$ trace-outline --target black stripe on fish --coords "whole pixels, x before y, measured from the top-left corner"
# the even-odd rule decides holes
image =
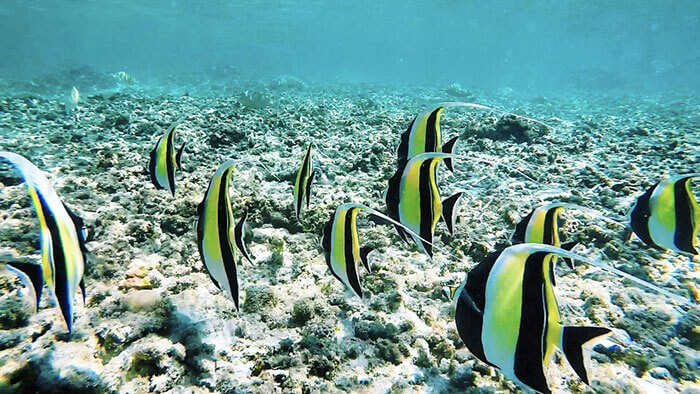
[[[543,238],[542,243],[550,245],[554,245],[555,235],[556,217],[557,207],[551,208],[546,212],[545,216],[543,232]]]
[[[443,108],[438,106],[434,111],[430,113],[426,123],[425,142],[424,148],[423,152],[436,152],[440,148],[442,148],[438,146],[438,115]]]
[[[514,357],[514,372],[517,378],[523,383],[534,389],[543,393],[550,393],[545,374],[543,361],[546,347],[547,329],[547,319],[546,286],[543,269],[544,260],[549,253],[543,252],[531,253],[526,260],[524,269],[522,287],[520,327]]]
[[[699,225],[693,222],[693,209],[691,202],[689,192],[689,184],[691,177],[678,180],[674,185],[674,203],[676,223],[676,227],[674,237],[674,243],[679,250],[693,254],[699,254],[694,245],[695,241],[694,236],[694,226]]]
[[[659,186],[659,182],[646,191],[643,195],[637,198],[636,204],[630,214],[630,226],[632,230],[642,241],[648,245],[661,249],[653,240],[651,237],[649,227],[649,219],[651,215],[650,202],[651,197],[656,188]]]
[[[353,236],[356,232],[356,227],[355,222],[352,218],[352,212],[359,209],[357,208],[351,208],[346,211],[345,215],[344,238],[344,249],[345,263],[347,275],[350,284],[355,293],[362,299],[362,292],[356,265],[355,262],[355,258],[353,248]]]
[[[175,151],[174,144],[174,131],[167,135],[166,144],[166,159],[165,157],[166,165],[166,169],[168,181],[172,195],[175,196],[175,169],[172,162],[172,155]]]
[[[431,179],[433,179],[434,173],[431,169],[434,159],[429,159],[421,163],[419,179],[420,213],[420,237],[431,243],[433,242],[433,233],[432,222],[434,217],[433,206],[433,195]],[[429,256],[433,257],[432,249],[432,245],[426,242],[419,240],[422,244]]]
[[[491,253],[467,274],[467,280],[465,285],[458,296],[456,305],[455,318],[456,326],[460,337],[470,352],[483,362],[496,367],[488,361],[484,352],[482,339],[483,321],[483,312],[485,308],[485,302],[486,286],[488,278],[495,263],[503,251],[501,251]]]
[[[397,150],[397,167],[404,167],[408,159],[409,141],[410,143],[411,132],[415,123],[417,119],[417,116],[413,118],[413,119],[406,130],[401,136],[400,144]]]
[[[309,207],[311,194],[311,186],[315,176],[316,170],[312,171],[307,182],[306,187],[306,209],[310,208]]]
[[[330,271],[338,280],[342,282],[342,279],[335,273],[331,264],[332,230],[335,219],[335,215],[336,211],[334,208],[331,213],[329,221],[327,221],[322,234],[321,245],[324,252],[325,259]]]
[[[156,146],[152,149],[150,153],[149,170],[149,175],[152,183],[156,188],[157,190],[164,189],[160,184],[157,179],[156,172],[156,164],[157,166],[156,158],[157,154],[156,154],[158,147],[161,143],[162,137],[161,137],[156,144]]]
[[[530,225],[530,222],[535,211],[534,209],[524,217],[521,221],[516,224],[515,230],[511,238],[511,242],[514,244],[519,243],[524,243],[527,230]]]
[[[229,237],[229,231],[231,224],[229,221],[230,213],[230,207],[228,194],[229,176],[232,168],[227,168],[222,175],[219,191],[218,202],[218,225],[219,245],[228,283],[232,293],[231,295],[237,310],[239,309],[239,294],[236,264],[234,258],[232,247]]]
[[[396,221],[400,221],[399,210],[400,197],[399,192],[402,175],[405,170],[407,162],[404,162],[404,164],[398,167],[396,171],[388,181],[388,187],[385,198],[386,206],[387,207],[386,212],[387,216],[388,216]],[[408,244],[409,242],[405,230],[395,224],[394,227],[401,239]]]

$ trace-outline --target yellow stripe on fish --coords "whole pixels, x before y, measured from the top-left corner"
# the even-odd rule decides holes
[[[149,172],[151,181],[157,189],[165,189],[175,196],[175,171],[176,167],[181,170],[181,157],[184,150],[185,144],[184,142],[176,152],[174,147],[175,129],[184,121],[180,120],[171,125],[163,136],[158,139],[156,145],[150,153]]]
[[[85,238],[86,233],[82,219],[75,215],[60,199],[44,174],[26,158],[12,152],[0,151],[0,157],[6,160],[19,171],[27,184],[29,193],[39,220],[40,226],[41,262],[43,281],[48,286],[59,305],[69,333],[72,332],[74,299],[78,288],[81,288],[84,300],[85,294],[83,278],[86,263]],[[35,287],[37,306],[40,299],[41,289]]]
[[[302,160],[300,167],[297,172],[293,190],[294,201],[294,205],[297,221],[300,221],[302,208],[305,202],[307,210],[309,206],[311,191],[311,186],[315,173],[313,168],[312,151],[312,147],[310,144]]]
[[[239,309],[239,289],[237,268],[234,256],[234,246],[238,247],[242,255],[250,261],[250,258],[243,241],[243,226],[247,218],[247,212],[242,218],[238,225],[234,226],[234,221],[229,193],[230,176],[234,166],[234,160],[229,160],[222,164],[216,171],[211,180],[203,200],[197,208],[198,218],[197,228],[198,248],[202,261],[214,284],[225,293],[234,303],[237,310]]]
[[[695,255],[699,254],[697,247],[698,243],[697,239],[700,228],[700,210],[695,196],[690,187],[690,179],[700,177],[700,173],[689,174],[674,176],[661,181],[650,188],[638,198],[629,213],[630,228],[646,244],[655,247]]]

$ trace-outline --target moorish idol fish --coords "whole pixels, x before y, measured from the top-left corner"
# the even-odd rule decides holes
[[[353,290],[358,297],[362,298],[362,291],[357,268],[360,261],[369,273],[371,271],[368,261],[368,255],[373,249],[366,247],[360,247],[356,223],[358,213],[363,211],[387,221],[406,230],[409,235],[412,231],[384,214],[361,204],[351,203],[344,203],[336,208],[324,228],[321,243],[324,250],[325,259],[334,277]],[[411,234],[419,238],[417,234]]]
[[[569,251],[579,243],[575,241],[563,243],[560,242],[559,227],[559,214],[563,208],[585,208],[572,204],[555,202],[543,205],[536,208],[527,215],[517,224],[511,239],[512,244],[525,243],[535,243],[551,245],[556,247],[560,247]],[[569,258],[564,259],[568,266],[573,268],[573,263]],[[556,257],[551,260],[556,261]],[[554,267],[551,268],[553,273]],[[554,284],[554,276],[552,280]]]
[[[230,176],[235,162],[231,159],[222,164],[216,171],[210,182],[204,198],[197,208],[198,217],[197,230],[199,254],[205,267],[215,285],[226,293],[229,298],[233,300],[237,311],[239,307],[239,288],[237,276],[237,267],[234,258],[234,244],[245,258],[252,263],[243,241],[243,227],[247,217],[247,212],[234,228],[234,221],[229,193]]]
[[[698,255],[697,239],[700,228],[700,210],[696,199],[690,187],[690,179],[700,177],[700,173],[673,176],[664,180],[651,187],[637,199],[629,213],[630,229],[646,244],[654,247]]]
[[[513,246],[491,254],[469,272],[465,281],[457,291],[455,319],[459,335],[467,347],[479,360],[497,368],[509,379],[542,393],[550,393],[546,372],[555,348],[563,352],[567,360],[581,380],[588,385],[590,377],[589,354],[582,346],[598,341],[611,333],[610,329],[599,327],[566,326],[562,324],[551,278],[551,261],[554,255],[588,261],[579,255],[550,245],[525,243]]]
[[[171,125],[163,136],[160,137],[152,151],[150,153],[149,172],[151,180],[157,189],[164,189],[170,192],[175,196],[175,167],[181,170],[181,157],[185,146],[184,142],[176,153],[174,146],[175,134],[175,130],[184,120],[179,120]]]
[[[426,152],[412,158],[390,178],[386,195],[387,215],[412,230],[417,236],[412,236],[422,251],[432,257],[432,245],[434,232],[440,216],[444,217],[449,232],[453,232],[455,219],[458,211],[456,208],[463,192],[458,192],[444,201],[440,200],[435,171],[437,164],[442,160],[453,156],[448,154],[439,152]],[[406,240],[406,232],[401,227],[395,227],[402,239]]]
[[[453,150],[458,137],[453,138],[443,145],[440,127],[440,120],[443,110],[451,103],[445,103],[445,105],[440,105],[414,118],[407,129],[401,136],[401,141],[397,151],[398,161],[398,168],[403,167],[408,160],[422,153],[429,152],[439,152],[451,154]],[[452,158],[449,157],[444,159],[446,166],[453,172]]]
[[[20,172],[25,181],[40,223],[41,263],[42,280],[48,286],[58,303],[69,333],[72,331],[73,319],[73,305],[76,292],[79,286],[85,301],[84,275],[86,260],[85,238],[87,234],[82,219],[73,213],[60,199],[46,177],[40,170],[24,157],[14,153],[0,150],[0,157],[6,160]],[[29,270],[16,267],[28,274],[35,286],[37,307],[40,300],[42,282],[37,279],[35,270],[33,274]]]
[[[132,84],[135,82],[135,78],[131,75],[124,71],[120,71],[116,73],[115,72],[114,77],[121,82],[128,84]]]
[[[67,114],[76,109],[80,100],[80,95],[78,90],[74,85],[71,90],[70,96],[66,99],[64,107],[66,115]]]
[[[312,147],[310,144],[303,158],[299,169],[297,173],[293,191],[295,210],[297,221],[300,221],[300,216],[303,204],[306,203],[306,208],[308,209],[310,200],[311,190],[311,186],[316,171],[313,169],[312,152]]]

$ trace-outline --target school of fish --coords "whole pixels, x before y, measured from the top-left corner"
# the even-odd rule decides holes
[[[588,347],[611,333],[609,328],[563,325],[554,289],[556,264],[559,258],[573,268],[573,261],[580,261],[606,269],[681,302],[685,299],[653,284],[641,280],[598,261],[594,261],[571,251],[579,242],[562,243],[558,215],[565,209],[589,211],[605,219],[605,215],[577,205],[555,201],[535,208],[516,225],[509,247],[494,251],[469,271],[460,286],[451,287],[446,293],[455,305],[455,323],[460,337],[470,352],[481,361],[500,370],[504,376],[521,385],[541,393],[550,393],[546,372],[555,350],[561,351],[579,378],[588,385],[591,378]],[[442,144],[440,119],[444,110],[452,107],[489,108],[481,105],[466,103],[443,103],[415,117],[399,140],[396,172],[387,182],[384,212],[355,202],[343,202],[332,211],[321,236],[321,244],[330,273],[359,298],[363,297],[359,271],[359,264],[371,275],[370,248],[361,246],[357,221],[361,213],[372,215],[393,226],[401,239],[432,259],[435,249],[434,237],[440,217],[453,235],[459,213],[459,203],[464,194],[460,191],[441,201],[438,177],[441,162],[452,172],[459,155],[455,153],[457,136]],[[31,289],[32,303],[38,309],[43,286],[47,286],[57,303],[69,334],[73,331],[74,302],[79,288],[85,301],[84,275],[87,265],[85,242],[87,231],[82,220],[60,198],[42,171],[21,155],[0,150],[0,159],[10,164],[24,180],[40,225],[41,262],[37,263],[5,263]],[[213,283],[239,308],[238,254],[253,265],[253,259],[247,249],[243,236],[248,212],[241,213],[237,224],[232,210],[229,189],[234,171],[234,160],[227,160],[216,170],[197,209],[197,244],[200,257]],[[698,256],[697,238],[700,227],[700,210],[689,183],[700,173],[690,173],[661,180],[638,197],[629,212],[626,227],[648,246]],[[176,169],[180,170],[185,143],[175,150],[176,129],[184,122],[179,119],[159,138],[150,154],[149,175],[154,186],[175,196]],[[291,187],[296,221],[303,221],[303,211],[310,209],[315,170],[312,144],[308,145]],[[77,106],[78,94],[74,88],[74,101]]]

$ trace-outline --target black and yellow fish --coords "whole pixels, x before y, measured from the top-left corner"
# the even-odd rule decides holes
[[[315,173],[313,168],[312,151],[312,147],[310,144],[303,158],[299,169],[298,169],[294,185],[293,193],[294,199],[294,204],[297,221],[300,221],[302,207],[305,204],[308,210],[311,193],[311,186]]]
[[[406,226],[419,236],[412,236],[421,250],[432,257],[432,243],[435,230],[438,220],[442,216],[447,224],[448,230],[452,233],[457,212],[456,208],[463,193],[459,192],[441,202],[437,185],[436,174],[436,167],[439,162],[452,156],[448,154],[439,152],[427,152],[418,155],[410,159],[404,166],[399,168],[389,181],[389,185],[386,195],[387,212],[388,216]],[[407,240],[406,231],[399,227],[395,227],[402,239]]]
[[[512,244],[523,243],[537,243],[551,245],[556,247],[560,247],[566,250],[570,250],[579,243],[575,241],[563,243],[560,242],[559,225],[559,215],[562,209],[567,208],[586,209],[573,204],[555,202],[543,205],[536,208],[527,215],[517,224],[514,232],[511,238]],[[569,267],[573,267],[573,263],[570,259],[566,258],[564,260]],[[555,261],[556,257],[551,260]],[[552,278],[553,283],[555,278]]]
[[[84,300],[85,300],[84,274],[87,260],[86,256],[85,239],[87,233],[82,220],[69,209],[61,200],[43,173],[27,159],[20,155],[11,152],[1,151],[0,158],[4,159],[20,172],[25,181],[40,224],[41,262],[41,271],[44,283],[48,286],[60,307],[68,332],[72,332],[75,294],[80,287]],[[32,275],[31,270],[19,268],[31,277],[35,287],[37,306],[40,300],[42,282],[36,278],[36,269]]]
[[[697,247],[697,239],[700,228],[700,210],[696,199],[690,187],[690,179],[700,177],[700,173],[694,173],[670,177],[654,185],[638,198],[629,213],[629,219],[631,230],[646,244],[658,248],[696,255],[699,253]]]
[[[360,247],[357,225],[357,216],[362,210],[370,214],[404,229],[408,233],[420,239],[417,234],[412,234],[411,230],[380,212],[361,204],[351,203],[345,203],[336,208],[324,228],[322,236],[321,245],[324,250],[325,259],[333,276],[339,280],[353,291],[358,297],[362,298],[362,290],[359,277],[358,266],[360,261],[368,272],[372,272],[368,261],[368,254],[373,250],[368,247]]]
[[[527,243],[513,246],[491,254],[468,273],[466,280],[456,292],[457,299],[455,317],[458,333],[469,350],[480,360],[499,369],[507,378],[542,393],[550,393],[546,372],[555,348],[563,352],[569,363],[582,381],[588,384],[590,380],[589,357],[584,345],[597,341],[611,333],[608,328],[595,327],[563,326],[551,280],[551,259],[556,255],[573,259],[589,261],[571,252],[548,245]]]
[[[234,246],[238,248],[244,258],[252,263],[243,241],[243,226],[247,217],[247,213],[243,215],[241,221],[234,227],[234,221],[229,193],[230,176],[234,166],[234,160],[229,160],[221,165],[216,171],[210,182],[204,198],[197,208],[198,218],[197,228],[198,244],[198,249],[203,263],[212,280],[217,287],[225,292],[228,297],[233,300],[237,311],[239,307],[239,289],[237,267],[234,257]]]
[[[175,135],[176,128],[184,121],[180,120],[171,125],[163,136],[160,137],[152,151],[150,153],[149,172],[151,180],[157,189],[165,189],[175,195],[175,168],[181,169],[181,158],[186,143],[183,143],[176,153],[174,145]]]
[[[422,153],[431,152],[439,152],[451,154],[457,141],[458,137],[453,138],[442,146],[442,136],[440,128],[440,119],[444,110],[449,103],[444,105],[440,105],[414,118],[407,129],[401,136],[401,141],[397,151],[398,161],[398,167],[401,168],[412,158]],[[452,158],[447,156],[444,160],[447,167],[453,172]]]

